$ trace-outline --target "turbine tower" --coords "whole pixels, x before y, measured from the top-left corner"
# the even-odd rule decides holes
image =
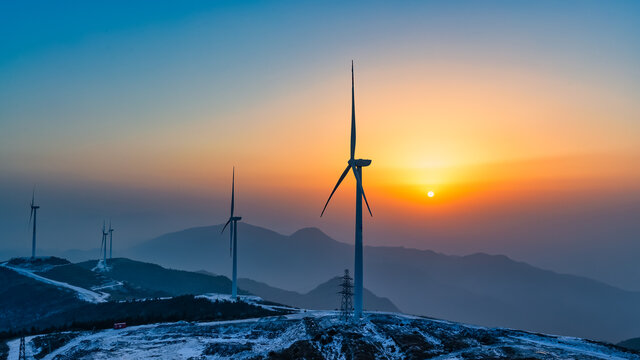
[[[111,261],[112,257],[112,236],[114,229],[113,229],[111,224],[111,220],[110,219],[109,230],[108,228],[109,236],[109,258]]]
[[[101,239],[101,245],[98,259],[97,264],[98,265],[100,265],[100,257],[104,256],[103,255],[104,248],[105,244],[104,231],[104,220],[103,223],[103,229]]]
[[[37,211],[40,207],[41,206],[35,205],[35,198],[34,200],[35,192],[35,186],[32,192],[32,198],[30,206],[31,211],[30,212],[30,216],[29,223],[30,225],[32,218],[33,220],[32,241],[32,251],[31,258],[33,259],[35,258],[36,248],[36,227]]]
[[[356,133],[355,110],[354,79],[353,62],[352,60],[352,106],[351,127],[350,150],[350,156],[347,166],[341,175],[337,183],[333,189],[322,211],[321,216],[323,215],[333,195],[347,174],[352,171],[356,180],[356,209],[355,242],[354,288],[354,319],[358,320],[361,317],[363,308],[363,251],[362,228],[362,199],[364,198],[368,210],[371,216],[373,216],[363,189],[362,180],[362,168],[370,165],[372,160],[364,159],[355,159]]]
[[[107,262],[106,264],[106,256],[107,238],[108,232],[106,231],[105,222],[103,219],[102,236],[102,245],[103,261],[103,265],[106,269]]]
[[[227,227],[231,222],[230,231],[230,253],[232,252],[233,261],[232,276],[232,299],[237,299],[237,222],[243,218],[238,216],[234,216],[234,212],[235,176],[235,168],[233,168],[232,181],[232,188],[231,207],[230,216],[228,220],[225,224],[221,232],[221,235]]]

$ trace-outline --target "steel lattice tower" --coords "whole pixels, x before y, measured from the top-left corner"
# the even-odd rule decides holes
[[[23,335],[20,339],[19,356],[19,360],[26,360],[25,341],[25,339]]]
[[[353,310],[353,297],[354,293],[353,290],[354,286],[351,278],[349,274],[349,270],[346,268],[340,285],[341,289],[338,293],[341,294],[341,317],[345,320],[349,320],[352,318]]]

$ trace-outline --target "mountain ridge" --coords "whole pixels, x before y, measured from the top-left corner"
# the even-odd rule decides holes
[[[378,296],[389,298],[398,308],[409,313],[492,327],[499,326],[613,341],[618,341],[636,336],[640,333],[640,310],[634,306],[640,302],[640,293],[628,291],[588,278],[541,269],[522,261],[516,261],[504,255],[477,253],[462,256],[441,254],[433,251],[394,246],[364,246],[364,285]],[[287,235],[242,222],[238,226],[238,277],[253,279],[281,289],[305,293],[318,284],[353,266],[353,245],[336,241],[316,228],[304,228]],[[228,251],[228,237],[219,234],[222,225],[212,225],[168,233],[130,248],[130,257],[154,262],[166,266],[191,270],[205,270],[219,274],[228,274],[231,267]]]
[[[258,282],[254,280],[242,278],[238,279],[238,286],[244,289],[267,300],[304,309],[321,310],[332,310],[340,308],[340,297],[338,292],[342,278],[337,276],[329,280],[320,284],[310,291],[303,294],[297,292],[276,288],[264,283]],[[377,296],[365,287],[363,290],[363,297],[368,305],[366,310],[373,311],[401,312],[389,299]]]

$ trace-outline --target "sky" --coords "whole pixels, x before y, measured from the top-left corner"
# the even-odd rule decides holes
[[[34,185],[38,205],[38,240],[43,252],[98,248],[103,220],[113,221],[118,246],[125,247],[167,232],[224,222],[228,216],[232,166],[236,167],[237,212],[248,222],[287,234],[306,226],[316,226],[337,240],[353,243],[355,181],[349,177],[336,194],[322,219],[318,215],[349,157],[350,63],[355,61],[357,137],[356,156],[374,160],[362,176],[374,216],[364,220],[365,244],[411,247],[461,255],[482,252],[501,254],[548,269],[591,277],[628,289],[640,290],[640,146],[640,3],[628,1],[397,1],[393,2],[227,1],[94,1],[21,1],[0,4],[0,251],[30,252],[29,203]]]

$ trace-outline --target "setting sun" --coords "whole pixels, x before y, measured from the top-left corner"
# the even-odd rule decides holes
[[[435,195],[433,191],[429,191],[427,195],[431,198],[431,197],[435,197],[433,196]]]

